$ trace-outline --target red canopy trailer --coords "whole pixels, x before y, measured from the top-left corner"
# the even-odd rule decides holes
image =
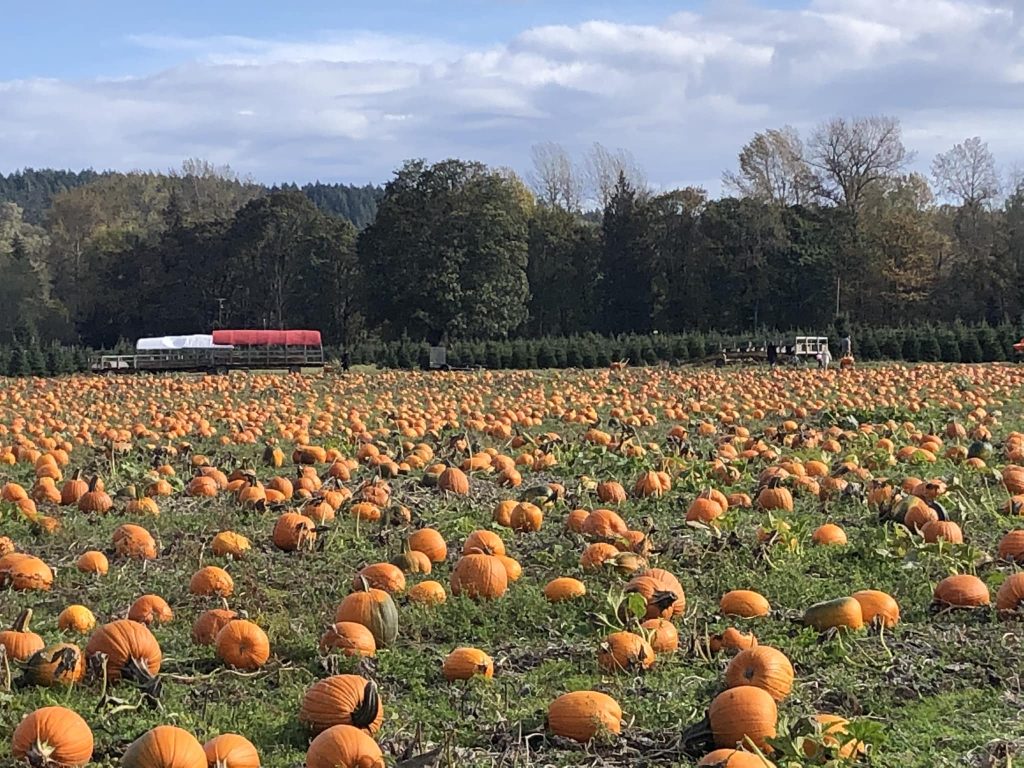
[[[319,331],[311,330],[214,330],[213,335],[213,344],[228,345],[239,347],[264,346],[313,347],[322,347],[321,335]]]

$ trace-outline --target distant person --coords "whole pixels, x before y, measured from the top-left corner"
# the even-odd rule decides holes
[[[822,370],[827,370],[831,362],[832,358],[829,348],[826,344],[822,349],[818,356],[819,366]]]
[[[351,362],[351,357],[350,352],[347,350],[343,352],[341,361],[343,370],[347,372],[350,370]]]
[[[851,338],[849,334],[846,334],[840,338],[840,358],[851,356],[852,348]]]
[[[771,368],[775,367],[777,360],[777,348],[775,342],[768,342],[766,345],[766,354],[768,363]]]

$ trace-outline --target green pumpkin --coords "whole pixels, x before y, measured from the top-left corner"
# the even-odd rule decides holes
[[[986,461],[990,459],[993,453],[993,447],[991,443],[987,441],[983,441],[979,440],[972,443],[969,448],[967,458],[979,458]]]

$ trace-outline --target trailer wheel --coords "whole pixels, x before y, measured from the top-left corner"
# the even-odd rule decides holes
[[[292,365],[294,366],[289,366],[288,369],[289,374],[297,374],[301,373],[301,366],[296,366]]]

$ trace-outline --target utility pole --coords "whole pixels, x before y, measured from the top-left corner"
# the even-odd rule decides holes
[[[224,311],[226,299],[227,298],[219,297],[217,298],[218,306],[218,313],[217,328],[224,328]]]
[[[835,314],[837,318],[840,313],[840,297],[841,277],[837,276],[836,285],[836,305]]]

